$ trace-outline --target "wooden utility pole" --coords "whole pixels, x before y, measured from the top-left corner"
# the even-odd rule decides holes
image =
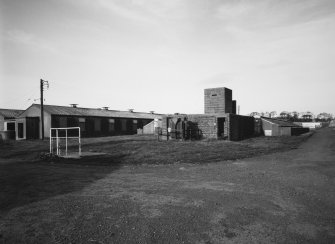
[[[41,139],[44,140],[44,110],[43,103],[44,99],[43,97],[44,85],[46,85],[48,89],[49,85],[48,81],[46,81],[42,79],[40,79],[40,96],[41,112]]]

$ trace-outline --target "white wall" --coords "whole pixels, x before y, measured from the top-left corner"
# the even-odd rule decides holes
[[[39,119],[41,115],[40,106],[37,106],[33,105],[27,109],[20,117],[39,117]],[[48,112],[44,111],[44,136],[46,137],[50,137],[51,120],[51,116]],[[40,138],[42,138],[42,129],[41,120],[40,123]]]

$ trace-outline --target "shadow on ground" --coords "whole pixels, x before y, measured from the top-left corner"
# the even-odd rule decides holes
[[[92,183],[119,169],[123,157],[121,154],[118,158],[106,156],[95,157],[91,157],[87,159],[64,159],[56,161],[30,161],[28,162],[12,161],[1,159],[0,168],[0,214],[10,211],[11,209],[47,199],[59,195],[61,195],[80,190]]]

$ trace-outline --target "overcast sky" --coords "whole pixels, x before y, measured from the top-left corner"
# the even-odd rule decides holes
[[[0,0],[0,107],[25,109],[39,97],[39,78],[49,80],[50,88],[45,93],[46,104],[63,105],[77,103],[82,107],[97,107],[108,106],[112,109],[143,111],[153,110],[162,113],[204,113],[203,88],[227,87],[233,90],[233,95],[241,109],[241,115],[256,111],[310,111],[314,113],[327,112],[335,114],[335,0],[127,0]]]

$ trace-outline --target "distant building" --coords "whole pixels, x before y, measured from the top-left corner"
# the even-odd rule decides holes
[[[0,128],[1,138],[12,139],[16,138],[15,137],[15,128],[16,128],[15,124],[16,122],[16,118],[25,110],[9,109],[0,109]]]
[[[278,119],[269,118],[265,117],[261,117],[262,127],[265,136],[288,136],[299,135],[304,133],[309,132],[309,129],[290,122]]]

